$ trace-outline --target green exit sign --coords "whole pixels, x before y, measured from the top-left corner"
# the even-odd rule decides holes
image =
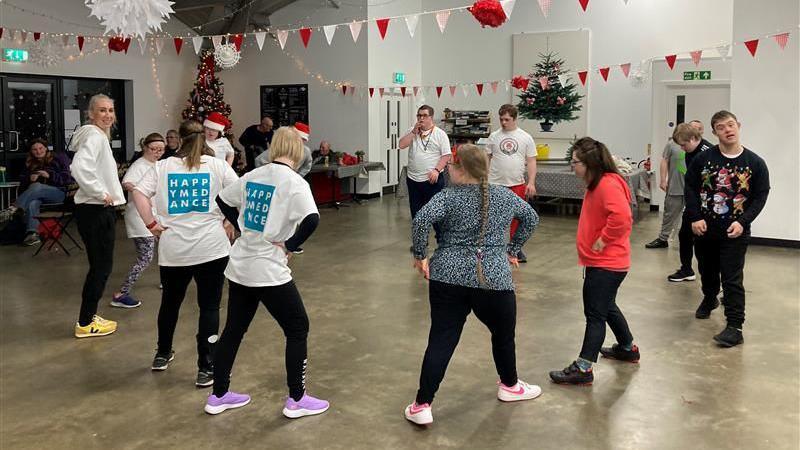
[[[401,72],[396,72],[394,73],[393,74],[393,83],[398,84],[405,84],[406,76],[405,78],[405,73]]]
[[[711,71],[684,71],[683,74],[683,81],[696,80],[711,80]]]
[[[28,51],[23,49],[19,49],[5,48],[3,51],[3,60],[9,62],[26,62],[28,59]]]

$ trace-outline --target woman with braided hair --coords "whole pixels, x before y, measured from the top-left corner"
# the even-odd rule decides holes
[[[460,148],[449,169],[451,185],[434,196],[419,212],[413,220],[413,243],[414,265],[429,281],[429,299],[431,307],[431,325],[428,344],[421,369],[420,384],[415,401],[405,409],[405,416],[409,421],[421,425],[432,423],[431,404],[458,342],[467,316],[472,312],[488,327],[492,335],[492,350],[496,368],[500,379],[497,395],[500,400],[506,402],[532,399],[541,395],[541,389],[517,378],[515,348],[516,302],[510,267],[519,265],[516,256],[538,224],[538,216],[528,204],[507,188],[488,184],[488,158],[483,150],[469,143]],[[427,245],[430,230],[435,224],[441,231],[438,246],[428,264]],[[508,244],[505,240],[505,234],[514,218],[521,223]]]

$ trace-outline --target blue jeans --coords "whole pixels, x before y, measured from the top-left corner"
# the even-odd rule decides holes
[[[30,185],[22,194],[18,196],[15,202],[16,206],[25,211],[28,232],[34,232],[38,231],[39,221],[34,218],[40,214],[40,205],[45,204],[60,203],[64,201],[65,197],[65,193],[63,189],[36,182]]]

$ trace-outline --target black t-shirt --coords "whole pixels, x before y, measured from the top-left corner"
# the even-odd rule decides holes
[[[272,139],[274,132],[273,130],[263,133],[258,129],[258,125],[251,125],[243,132],[239,139],[240,144],[246,148],[252,146],[259,147],[262,149],[267,149]]]
[[[175,156],[177,149],[170,149],[169,147],[165,147],[165,151],[164,152],[160,158],[160,160],[164,160],[170,157]]]
[[[687,171],[685,188],[686,212],[687,218],[693,222],[702,219],[706,221],[709,231],[718,235],[723,235],[734,220],[738,222],[745,228],[745,233],[749,234],[751,224],[761,211],[765,205],[770,187],[768,169],[764,160],[749,149],[744,148],[742,153],[735,158],[729,158],[722,154],[718,145],[699,153],[693,160]]]
[[[704,151],[711,149],[713,146],[711,143],[701,138],[699,143],[695,150],[690,153],[687,152],[685,155],[685,167],[688,169],[696,156]]]

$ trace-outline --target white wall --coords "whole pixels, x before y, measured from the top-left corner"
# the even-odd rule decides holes
[[[193,72],[197,59],[192,50],[191,42],[185,42],[180,56],[176,56],[172,42],[165,43],[162,55],[155,57],[162,95],[168,106],[168,117],[164,116],[155,91],[151,58],[148,51],[146,56],[141,55],[138,42],[133,42],[127,55],[123,53],[108,54],[107,47],[92,55],[99,44],[87,41],[84,48],[85,56],[73,62],[66,61],[56,66],[45,68],[31,63],[19,64],[0,62],[0,72],[133,80],[133,97],[126,100],[133,103],[133,142],[128,142],[128,154],[130,155],[138,138],[152,132],[163,132],[178,125],[180,121],[180,113],[189,95],[193,80]],[[102,35],[103,29],[96,18],[88,17],[90,10],[80,2],[61,2],[42,0],[28,0],[23,4],[26,9],[59,18],[63,21],[87,25],[83,27],[66,24],[44,17],[25,13],[0,4],[2,15],[2,24],[8,27],[47,32],[71,32],[89,35]],[[189,31],[177,20],[171,20],[162,28],[167,32],[184,34]],[[8,39],[8,29],[0,43],[4,47],[13,46],[28,49],[33,41],[32,33],[28,33],[27,44],[17,44]],[[72,38],[69,46],[65,51],[65,55],[78,55],[76,40]],[[52,44],[61,47],[61,37],[55,37]]]
[[[767,8],[759,2],[744,0],[734,0],[733,20],[734,40],[740,41],[784,30],[792,32],[786,49],[782,52],[772,38],[763,38],[759,44],[756,59],[752,58],[743,44],[734,47],[731,94],[731,110],[742,123],[742,143],[765,159],[769,169],[771,189],[769,199],[764,210],[754,223],[752,230],[753,236],[800,241],[800,209],[797,202],[800,197],[800,177],[797,172],[800,165],[800,51],[797,25],[800,21],[800,3],[796,0],[773,0]]]

